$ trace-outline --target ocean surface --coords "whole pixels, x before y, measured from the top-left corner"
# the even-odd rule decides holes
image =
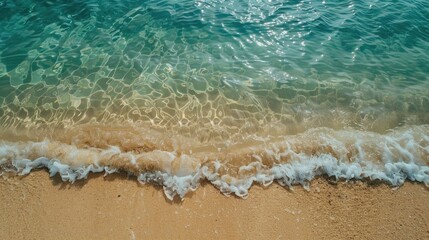
[[[253,183],[268,185],[274,182],[290,187],[299,183],[308,188],[316,176],[327,176],[331,181],[348,180],[382,181],[397,187],[407,180],[429,184],[429,2],[425,0],[406,1],[368,0],[279,1],[263,0],[176,0],[138,1],[134,0],[78,1],[0,0],[0,174],[13,172],[24,175],[35,169],[47,168],[52,176],[59,174],[64,181],[74,182],[96,172],[127,172],[143,183],[149,182],[162,185],[168,199],[178,195],[183,198],[187,192],[195,190],[202,181],[209,181],[227,195],[232,194],[245,198]]]

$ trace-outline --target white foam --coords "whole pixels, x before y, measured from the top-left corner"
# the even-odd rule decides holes
[[[180,176],[173,175],[160,171],[140,173],[136,178],[143,183],[150,182],[162,185],[167,198],[171,200],[177,195],[183,199],[187,192],[196,190],[202,180],[206,180],[210,182],[226,195],[234,194],[239,197],[246,198],[248,195],[248,191],[254,182],[267,186],[276,180],[280,185],[291,187],[294,185],[299,184],[308,189],[310,181],[317,176],[325,175],[340,180],[362,179],[379,180],[386,182],[394,186],[400,186],[407,180],[421,182],[429,186],[429,167],[406,162],[387,163],[383,166],[379,167],[369,164],[364,166],[357,163],[344,163],[340,162],[331,155],[326,154],[318,157],[301,158],[304,160],[285,164],[278,164],[267,170],[260,169],[255,175],[239,179],[230,177],[225,175],[222,176],[215,172],[210,172],[206,166],[201,167],[196,173]],[[31,170],[41,168],[47,168],[52,176],[59,174],[62,180],[72,183],[77,180],[84,179],[91,173],[105,172],[107,175],[118,171],[112,168],[92,165],[87,166],[73,167],[62,163],[57,160],[51,160],[42,157],[32,161],[28,159],[13,160],[13,164],[15,171],[22,175],[28,174]]]
[[[154,172],[149,172],[141,173],[137,178],[139,182],[144,183],[148,182],[153,183],[157,183],[163,186],[164,192],[167,198],[171,200],[177,195],[183,200],[187,192],[191,191],[195,191],[198,187],[201,180],[201,176],[200,172],[193,175],[181,176],[176,176],[165,173],[158,171]]]
[[[201,182],[205,180],[211,183],[227,196],[232,194],[244,198],[248,196],[249,190],[254,183],[268,186],[274,182],[290,187],[299,184],[309,189],[311,181],[318,176],[327,176],[336,180],[379,180],[395,186],[400,186],[407,180],[423,183],[429,186],[428,145],[427,131],[422,131],[418,128],[413,131],[409,130],[389,135],[379,135],[371,133],[353,132],[312,131],[308,134],[267,145],[258,152],[257,146],[251,146],[251,154],[246,153],[241,156],[251,156],[251,162],[244,161],[242,166],[234,166],[236,170],[227,168],[232,164],[227,158],[210,160],[205,156],[187,154],[157,150],[145,153],[124,152],[118,147],[112,146],[106,149],[87,148],[81,149],[71,145],[50,141],[18,143],[0,142],[0,164],[2,171],[13,171],[23,175],[29,174],[33,169],[47,168],[51,176],[59,175],[63,181],[72,182],[87,178],[88,174],[103,172],[108,175],[118,171],[126,171],[136,176],[140,183],[154,183],[162,185],[167,198],[172,200],[176,195],[183,199],[187,192],[196,190]],[[200,156],[204,161],[198,160],[196,156]],[[269,165],[263,162],[271,159]],[[321,144],[315,146],[314,142]]]

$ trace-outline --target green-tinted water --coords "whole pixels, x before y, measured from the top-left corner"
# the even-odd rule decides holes
[[[30,153],[19,150],[11,157],[5,157],[10,150],[0,153],[0,161],[44,157],[77,166],[92,164],[112,166],[138,174],[153,170],[170,173],[167,154],[173,154],[178,163],[173,173],[190,174],[217,161],[229,165],[222,174],[237,176],[240,167],[259,161],[267,170],[278,164],[291,163],[297,157],[274,156],[287,150],[309,158],[328,155],[340,161],[403,162],[425,166],[428,161],[429,85],[429,4],[425,1],[321,1],[163,1],[4,1],[0,4],[0,134],[5,146],[13,146],[19,140],[56,142],[46,150],[36,150],[42,146],[31,147]],[[130,167],[119,159],[99,164],[97,154],[115,146],[123,153],[152,155],[140,160],[147,165]],[[72,151],[94,149],[94,157],[63,157]],[[429,182],[427,170],[421,170],[424,181]],[[69,149],[64,153],[58,155],[58,148]]]

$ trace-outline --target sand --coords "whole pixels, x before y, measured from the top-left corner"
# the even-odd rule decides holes
[[[87,180],[71,184],[61,182],[58,177],[50,178],[45,170],[41,170],[24,177],[0,176],[0,239],[7,239],[429,239],[429,190],[425,185],[408,182],[400,188],[395,190],[384,184],[371,184],[359,181],[351,183],[331,183],[323,178],[313,180],[310,192],[298,186],[291,191],[275,184],[267,188],[255,185],[251,189],[249,198],[245,200],[234,197],[226,197],[210,184],[203,184],[196,192],[189,194],[182,202],[178,199],[172,202],[165,198],[162,188],[151,185],[141,185],[134,179],[118,174],[108,176],[96,175]]]

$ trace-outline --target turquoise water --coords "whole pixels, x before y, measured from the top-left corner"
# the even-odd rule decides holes
[[[27,173],[33,168],[44,167],[70,181],[85,177],[91,171],[127,171],[139,177],[140,181],[153,181],[164,185],[167,195],[184,194],[198,185],[201,179],[208,179],[223,192],[245,196],[253,181],[270,184],[274,179],[285,185],[300,183],[306,185],[315,176],[324,174],[338,178],[379,179],[398,185],[406,179],[429,183],[429,5],[426,1],[248,1],[167,1],[4,1],[0,3],[0,161],[4,171]]]

